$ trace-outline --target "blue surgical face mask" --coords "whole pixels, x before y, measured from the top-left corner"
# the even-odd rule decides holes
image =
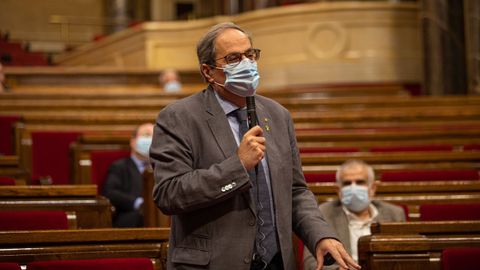
[[[166,92],[176,92],[180,91],[182,86],[181,85],[178,81],[168,81],[164,86],[165,93]]]
[[[223,70],[226,76],[225,84],[217,84],[224,87],[227,90],[239,96],[245,97],[254,95],[258,86],[260,77],[258,72],[257,65],[256,61],[246,58],[236,65],[227,65],[223,66]]]
[[[342,204],[349,210],[355,213],[360,212],[364,210],[369,206],[370,202],[368,187],[354,184],[342,187],[341,192],[342,197],[341,200]]]
[[[145,157],[148,157],[149,155],[149,151],[152,141],[152,137],[150,136],[141,136],[137,138],[136,143],[136,151],[140,154]]]

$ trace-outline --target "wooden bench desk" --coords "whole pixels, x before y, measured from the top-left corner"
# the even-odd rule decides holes
[[[107,258],[132,258],[137,257],[153,259],[155,270],[161,270],[165,269],[168,243],[169,228],[142,228],[120,229],[107,228],[105,229],[63,230],[35,231],[22,231],[0,232],[0,262],[16,262],[23,265],[35,261],[62,260],[73,260]]]
[[[0,210],[62,210],[76,213],[77,227],[81,229],[88,228],[104,228],[111,227],[111,205],[108,199],[97,195],[97,189],[96,185],[62,185],[40,186],[22,185],[24,186],[0,186]]]
[[[376,270],[423,270],[427,269],[432,270],[441,270],[441,254],[443,249],[454,247],[480,247],[480,224],[477,220],[476,222],[420,222],[397,224],[390,225],[386,223],[377,225],[372,225],[372,235],[361,237],[358,244],[359,256],[359,262],[363,269]]]
[[[480,151],[466,151],[462,152],[450,151],[438,151],[430,152],[426,152],[363,152],[341,153],[310,153],[301,155],[301,159],[303,166],[313,166],[338,165],[349,159],[357,159],[362,160],[370,164],[385,164],[418,163],[422,163],[447,162],[452,163],[469,162],[480,163]]]

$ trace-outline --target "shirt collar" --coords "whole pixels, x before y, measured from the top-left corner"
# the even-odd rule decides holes
[[[369,207],[370,218],[364,221],[365,220],[360,220],[356,214],[350,211],[344,206],[342,204],[342,208],[346,215],[349,222],[351,221],[364,222],[366,223],[371,222],[378,216],[378,208],[377,210],[376,206],[371,203],[370,202]]]
[[[226,115],[227,115],[233,111],[234,111],[240,108],[239,107],[228,101],[224,99],[214,90],[215,97],[216,97],[225,114]]]
[[[147,161],[144,161],[139,159],[134,155],[133,154],[130,156],[133,161],[135,164],[137,168],[140,173],[144,173],[142,172],[144,171],[147,164]]]

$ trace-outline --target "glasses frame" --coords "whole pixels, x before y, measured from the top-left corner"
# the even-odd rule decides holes
[[[260,57],[260,54],[261,50],[257,48],[249,48],[249,49],[242,53],[238,52],[229,53],[223,57],[221,57],[214,60],[219,60],[224,59],[225,63],[228,65],[235,66],[239,64],[243,59],[243,56],[251,60],[257,61]],[[240,55],[240,60],[239,60],[235,62],[228,61],[227,58],[233,55]],[[246,55],[248,54],[246,53],[254,53],[255,55],[254,59],[252,59]]]

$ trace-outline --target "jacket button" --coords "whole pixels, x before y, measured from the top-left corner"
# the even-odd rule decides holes
[[[255,225],[255,221],[254,220],[250,220],[248,223],[249,226],[254,226]]]
[[[245,257],[244,259],[244,263],[246,264],[250,264],[250,262],[251,262],[249,257]]]

